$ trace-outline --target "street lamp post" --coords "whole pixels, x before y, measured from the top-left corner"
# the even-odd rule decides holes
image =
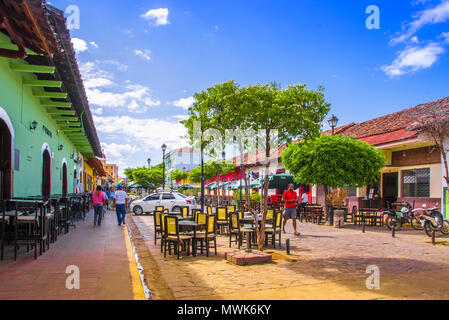
[[[337,127],[339,120],[335,115],[332,115],[331,118],[329,118],[328,122],[330,127],[332,128],[332,136],[336,135],[335,134],[335,128]],[[328,222],[332,225],[334,220],[334,214],[333,207],[334,206],[330,205],[328,211],[328,216],[327,218]],[[327,194],[328,186],[325,186],[326,190],[326,196]]]
[[[201,212],[205,213],[204,212],[204,207],[205,189],[204,170],[204,152],[202,144],[201,147]]]
[[[149,157],[147,161],[148,163],[149,169],[151,169],[151,160]]]
[[[332,116],[328,121],[329,124],[332,129],[332,135],[336,134],[335,133],[335,128],[337,127],[339,120],[335,115],[332,115]]]
[[[162,148],[163,154],[163,192],[165,189],[165,153],[167,149],[167,147],[164,143],[161,148]]]

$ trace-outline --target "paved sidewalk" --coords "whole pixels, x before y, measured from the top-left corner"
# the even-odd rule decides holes
[[[60,237],[56,243],[50,246],[50,250],[34,261],[32,254],[21,256],[17,262],[13,262],[10,252],[6,258],[10,260],[0,262],[0,300],[26,300],[30,299],[47,300],[107,300],[111,299],[120,300],[140,299],[144,296],[139,290],[139,282],[136,266],[126,229],[118,226],[115,213],[109,210],[101,227],[93,227],[93,211],[87,215],[86,221],[78,221],[76,229],[71,228],[69,233]],[[69,276],[66,272],[66,268],[71,265],[78,266],[80,270],[80,290],[67,290],[66,285],[66,280]]]
[[[384,229],[370,229],[364,234],[358,229],[350,226],[339,230],[331,227],[308,224],[300,224],[301,237],[293,237],[290,221],[287,228],[288,234],[283,236],[283,245],[286,238],[291,238],[292,250],[291,255],[286,255],[285,250],[267,248],[267,252],[273,252],[273,263],[253,266],[236,266],[224,260],[224,253],[229,250],[228,237],[218,237],[218,256],[183,257],[179,261],[173,256],[164,259],[160,252],[160,239],[155,247],[153,237],[153,217],[132,217],[130,224],[143,266],[159,276],[154,278],[147,277],[150,290],[159,299],[213,299],[240,300],[250,299],[404,299],[449,299],[449,246],[433,246],[423,232],[405,231],[398,232],[395,239]],[[366,289],[367,269],[371,264],[380,268],[380,290],[370,290]],[[439,236],[438,241],[448,240]]]

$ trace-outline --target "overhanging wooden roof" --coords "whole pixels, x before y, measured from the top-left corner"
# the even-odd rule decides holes
[[[24,59],[25,63],[12,63],[10,69],[27,74],[23,81],[26,86],[33,87],[33,94],[41,100],[41,105],[52,117],[58,125],[60,130],[69,138],[79,151],[88,157],[102,157],[101,145],[96,130],[71,40],[69,31],[66,26],[63,12],[51,6],[43,0],[0,0],[0,31],[8,36],[11,40],[10,44],[3,44],[0,48],[0,56],[13,59]],[[34,78],[29,76],[34,74]]]

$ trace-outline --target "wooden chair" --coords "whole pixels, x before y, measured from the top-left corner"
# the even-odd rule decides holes
[[[169,213],[169,209],[163,209],[163,213],[168,214]]]
[[[162,237],[162,231],[161,218],[161,214],[163,214],[159,211],[154,211],[153,220],[154,218],[154,242],[156,246],[158,237],[156,236],[161,235]]]
[[[275,249],[276,247],[276,236],[278,233],[279,237],[279,245],[280,249],[282,247],[281,242],[281,235],[282,217],[282,213],[278,211],[275,215],[275,219],[271,228],[266,228],[265,231],[266,237],[265,241],[268,246],[268,236],[271,236],[271,243]]]
[[[164,206],[156,206],[155,209],[155,211],[158,211],[163,212],[164,210]]]
[[[206,228],[205,232],[203,232],[197,233],[193,240],[196,242],[200,242],[201,252],[202,255],[203,253],[203,246],[205,243],[207,257],[209,257],[210,242],[214,242],[214,246],[212,247],[215,251],[215,255],[217,255],[216,229],[217,223],[215,215],[207,215]]]
[[[213,213],[212,207],[211,206],[207,206],[207,213],[208,215],[212,215]]]
[[[225,229],[229,226],[228,213],[228,212],[226,207],[218,207],[216,210],[217,214],[217,218],[216,221],[219,231],[220,234],[225,233]]]
[[[352,209],[351,213],[348,212],[345,217],[345,222],[354,223],[355,216],[357,213],[357,207],[355,204]]]
[[[181,213],[184,218],[186,218],[190,216],[190,208],[188,206],[185,206],[181,207]]]
[[[37,249],[40,236],[40,220],[44,220],[41,216],[38,204],[37,203],[24,205],[16,203],[15,208],[15,215],[14,220],[12,226],[14,230],[14,238],[13,242],[14,248],[14,260],[17,260],[19,246],[22,244],[27,244],[27,251],[29,251],[31,245],[34,249],[34,259],[37,260]],[[43,251],[43,244],[41,241],[40,246],[40,255]],[[23,213],[25,215],[20,215],[19,213]]]
[[[238,211],[233,213],[231,213],[229,224],[229,246],[230,248],[232,243],[237,243],[238,245],[238,249],[240,249],[242,245],[243,241],[243,234],[249,232],[253,233],[255,229],[242,227],[240,225],[240,220]],[[251,235],[246,238],[247,243],[249,240],[249,244],[251,244]],[[233,235],[235,236],[235,240],[231,240]]]
[[[161,253],[163,253],[164,243],[165,245],[166,233],[166,220],[165,218],[169,215],[167,214],[161,213],[160,217],[161,225]]]
[[[273,209],[267,209],[266,221],[270,223],[270,222],[274,222],[273,221],[275,210]]]
[[[169,254],[171,255],[171,245],[174,244],[174,249],[178,259],[180,259],[180,248],[182,247],[187,248],[187,255],[190,256],[190,245],[193,237],[189,235],[181,235],[179,232],[179,226],[178,217],[174,216],[170,216],[166,215],[165,218],[165,225],[166,227],[165,231],[164,252],[164,258],[166,258],[167,246],[168,245]]]
[[[197,221],[197,216],[200,212],[201,213],[203,212],[199,209],[193,209],[192,212],[192,216],[195,223],[197,223],[198,219]]]
[[[228,205],[226,206],[228,214],[229,215],[231,213],[236,211],[236,206],[234,205]]]

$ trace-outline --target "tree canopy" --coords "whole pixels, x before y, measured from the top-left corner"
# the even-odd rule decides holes
[[[129,180],[131,180],[145,188],[156,187],[156,188],[161,186],[163,181],[163,169],[158,166],[150,168],[141,167],[143,168],[131,168],[125,169],[125,174]]]
[[[235,165],[229,162],[221,160],[210,160],[204,164],[204,174],[205,180],[211,180],[221,175],[229,173],[235,170]],[[189,177],[189,181],[190,180],[195,183],[201,183],[201,167],[197,167],[190,171]]]
[[[362,141],[342,135],[328,136],[324,134],[319,137],[311,140],[304,140],[300,142],[290,144],[282,155],[282,162],[289,171],[295,175],[295,181],[303,184],[324,185],[332,187],[342,188],[348,186],[357,187],[366,186],[376,182],[380,175],[380,171],[384,166],[386,161],[381,151]]]
[[[177,181],[180,180],[187,180],[189,176],[189,173],[187,172],[179,171],[181,170],[177,169],[172,172],[171,172],[170,176],[171,180]]]

